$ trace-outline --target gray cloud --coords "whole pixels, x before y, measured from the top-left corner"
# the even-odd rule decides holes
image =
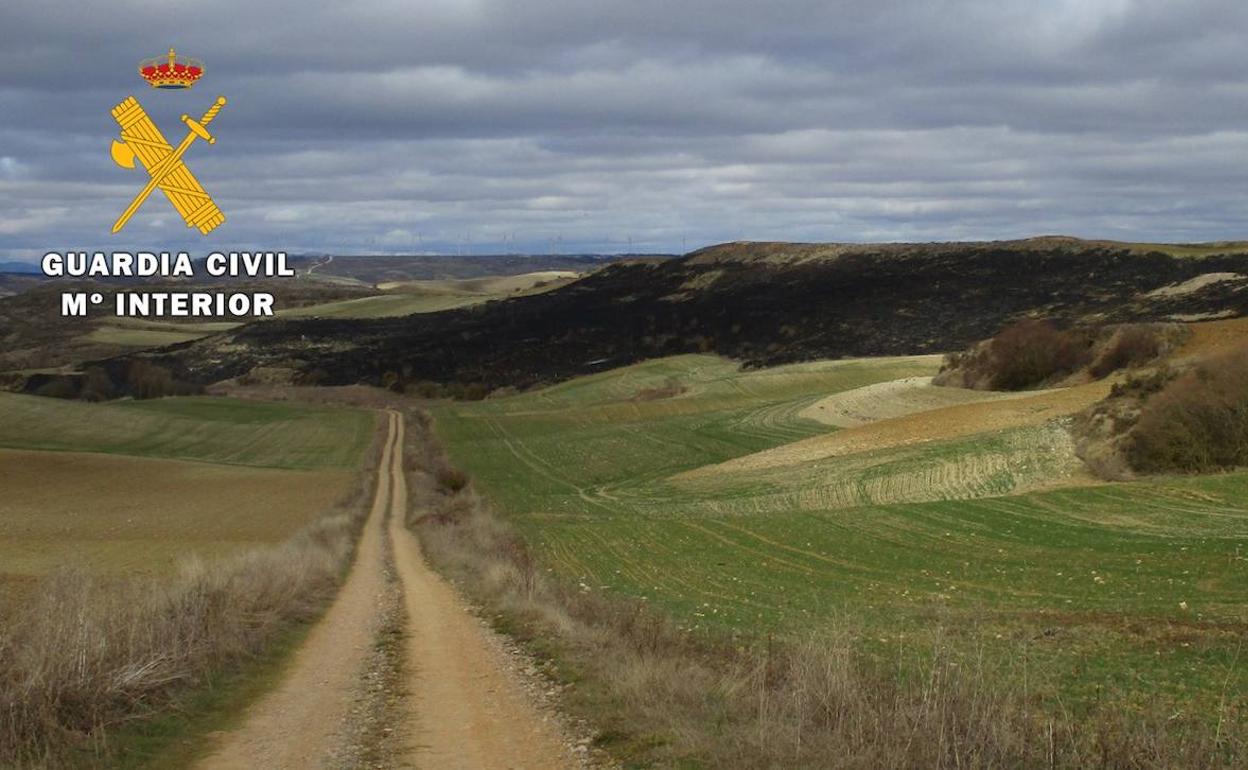
[[[370,0],[328,4],[226,0],[180,5],[143,1],[41,3],[18,0],[0,11],[0,255],[30,257],[52,248],[271,248],[332,252],[673,250],[731,239],[870,240],[992,238],[1054,232],[1135,239],[1217,239],[1243,236],[1247,85],[1243,80],[1248,6],[1217,0],[1179,4],[1159,0],[944,0],[689,2],[578,0]],[[151,201],[119,239],[107,227],[143,180],[111,164],[106,149],[115,129],[107,110],[133,92],[166,131],[177,134],[179,113],[200,113],[218,92],[231,99],[216,125],[217,145],[193,148],[187,162],[229,215],[226,224],[206,240],[187,230],[162,200]],[[208,64],[205,80],[189,93],[152,92],[135,75],[137,60],[159,54],[170,44]]]

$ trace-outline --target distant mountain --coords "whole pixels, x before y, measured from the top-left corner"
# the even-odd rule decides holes
[[[468,309],[377,320],[278,320],[251,324],[185,345],[141,354],[170,368],[181,380],[204,384],[245,373],[257,366],[287,368],[301,381],[334,384],[364,382],[419,386],[423,381],[477,386],[476,391],[551,383],[589,372],[678,353],[714,352],[756,367],[813,359],[948,352],[993,335],[1013,319],[1039,314],[1063,322],[1183,319],[1248,315],[1248,284],[1242,281],[1192,281],[1208,274],[1248,275],[1248,244],[1150,245],[1044,238],[1013,242],[856,245],[831,244],[737,243],[704,249],[675,260],[618,260],[565,287],[540,295],[491,302]],[[122,382],[131,357],[106,362]]]
[[[37,264],[27,262],[11,261],[0,261],[0,273],[38,274],[42,272]]]

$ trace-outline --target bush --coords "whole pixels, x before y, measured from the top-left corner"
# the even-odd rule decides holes
[[[992,366],[992,388],[1002,390],[1019,390],[1035,386],[1057,377],[1071,374],[1087,363],[1091,341],[1088,334],[1075,330],[1061,331],[1047,321],[1028,319],[1016,323],[1002,331],[989,345],[989,356]]]
[[[386,389],[401,394],[404,390],[403,380],[399,373],[391,370],[384,373],[381,380],[381,386]]]
[[[1024,390],[1072,374],[1089,363],[1094,335],[1091,331],[1082,329],[1060,330],[1047,320],[1025,319],[1008,326],[995,337],[965,352],[948,356],[936,383],[944,385],[958,385],[975,389],[1008,390]]]
[[[1094,379],[1101,379],[1117,371],[1150,363],[1164,356],[1186,337],[1186,330],[1179,324],[1128,324],[1098,327],[1079,327],[1062,330],[1046,320],[1026,319],[1008,326],[995,337],[972,347],[969,351],[953,354],[947,357],[935,384],[994,390],[1021,390],[1054,383],[1084,370]]]
[[[1099,379],[1119,370],[1144,364],[1159,358],[1165,351],[1165,342],[1160,328],[1155,325],[1132,324],[1119,327],[1114,333],[1099,355],[1089,368],[1089,373],[1094,377]]]
[[[432,399],[441,398],[444,394],[444,387],[438,383],[427,380],[421,380],[408,388],[407,392],[420,398]]]
[[[1203,362],[1172,381],[1144,403],[1138,422],[1128,438],[1125,450],[1130,465],[1139,472],[1204,472],[1248,465],[1248,346],[1235,353]]]
[[[443,467],[437,471],[435,475],[438,488],[445,493],[454,494],[461,492],[468,484],[469,480],[466,474],[461,470],[451,467]]]
[[[49,379],[33,390],[34,395],[51,398],[68,399],[78,398],[79,389],[75,379],[67,376],[57,376]]]
[[[634,401],[650,401],[671,398],[683,394],[689,390],[676,376],[668,376],[662,386],[644,388],[637,391],[633,397]]]

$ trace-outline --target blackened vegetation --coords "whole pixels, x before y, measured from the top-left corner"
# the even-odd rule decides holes
[[[1188,293],[1146,298],[1152,290],[1212,272],[1248,272],[1248,253],[1184,258],[1070,241],[911,246],[837,247],[794,244],[734,244],[708,249],[678,260],[617,263],[565,288],[544,294],[487,303],[477,307],[411,317],[364,320],[319,319],[263,322],[146,356],[170,370],[176,380],[203,384],[239,376],[258,366],[290,368],[296,382],[311,384],[381,383],[396,390],[421,389],[427,394],[475,398],[505,386],[525,388],[648,359],[681,353],[714,352],[756,367],[823,358],[945,352],[991,336],[1010,322],[1026,316],[1044,316],[1059,323],[1159,320],[1175,314],[1242,313],[1248,309],[1248,291],[1223,284]],[[127,367],[129,359],[114,359],[109,371]]]
[[[119,345],[94,340],[90,333],[96,328],[118,323],[112,312],[117,294],[133,291],[175,291],[208,290],[214,286],[212,281],[180,282],[142,282],[135,278],[127,284],[80,280],[42,279],[35,287],[16,296],[0,297],[0,382],[7,374],[33,369],[51,369],[123,353],[126,349]],[[266,292],[275,295],[278,307],[298,307],[326,302],[358,298],[375,294],[371,289],[319,283],[307,280],[270,279],[234,282],[233,289],[242,292]],[[62,293],[99,293],[104,300],[85,317],[65,317],[60,314]],[[169,324],[166,330],[175,330],[174,324],[184,324],[191,332],[203,319],[166,317],[154,320]]]
[[[66,373],[37,373],[24,378],[24,391],[41,396],[98,402],[126,396],[138,399],[148,399],[197,394],[204,390],[201,385],[175,379],[168,368],[141,358],[132,358],[123,364],[111,362],[107,365],[94,365],[86,367],[82,372]]]

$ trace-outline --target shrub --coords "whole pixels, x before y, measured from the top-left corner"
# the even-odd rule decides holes
[[[435,475],[436,481],[439,489],[447,493],[454,494],[463,490],[468,484],[469,480],[466,474],[462,470],[447,466],[439,469]]]
[[[1125,450],[1130,465],[1139,472],[1203,472],[1248,465],[1248,346],[1234,353],[1206,361],[1171,381],[1155,395],[1145,401],[1139,419],[1127,440]]]
[[[1005,329],[989,344],[989,357],[992,369],[991,378],[993,389],[1008,390],[1019,390],[1035,386],[1060,376],[1069,375],[1087,363],[1091,341],[1088,334],[1077,330],[1060,331],[1048,321],[1028,319],[1016,323]]]
[[[78,398],[79,389],[74,378],[66,376],[56,376],[48,379],[33,390],[34,395],[51,398],[70,399]]]
[[[402,378],[398,372],[390,370],[384,373],[381,379],[381,386],[386,389],[390,390],[397,393],[402,393],[404,389]]]
[[[1161,328],[1155,325],[1131,324],[1117,328],[1096,359],[1089,368],[1089,373],[1094,377],[1099,379],[1119,370],[1144,364],[1157,359],[1166,350]]]
[[[1083,329],[1060,330],[1049,321],[1036,319],[1025,319],[1006,327],[995,337],[974,347],[970,351],[948,355],[936,384],[995,390],[1023,390],[1072,374],[1089,363],[1094,335],[1091,331]]]
[[[330,374],[320,367],[315,367],[310,370],[301,373],[294,378],[296,384],[309,386],[322,384],[326,382],[330,379]]]
[[[969,351],[948,355],[935,383],[976,389],[1021,390],[1053,383],[1085,370],[1093,379],[1101,379],[1117,371],[1150,363],[1164,356],[1186,337],[1186,329],[1179,324],[1128,324],[1099,327],[1077,327],[1063,330],[1046,320],[1026,319],[1006,327],[995,337],[974,346]]]
[[[675,376],[669,376],[661,386],[638,389],[632,399],[636,401],[649,401],[670,398],[680,395],[688,391],[688,387]]]
[[[444,395],[444,387],[438,383],[427,380],[422,380],[409,387],[407,392],[420,398],[425,398],[429,399],[440,398]]]

